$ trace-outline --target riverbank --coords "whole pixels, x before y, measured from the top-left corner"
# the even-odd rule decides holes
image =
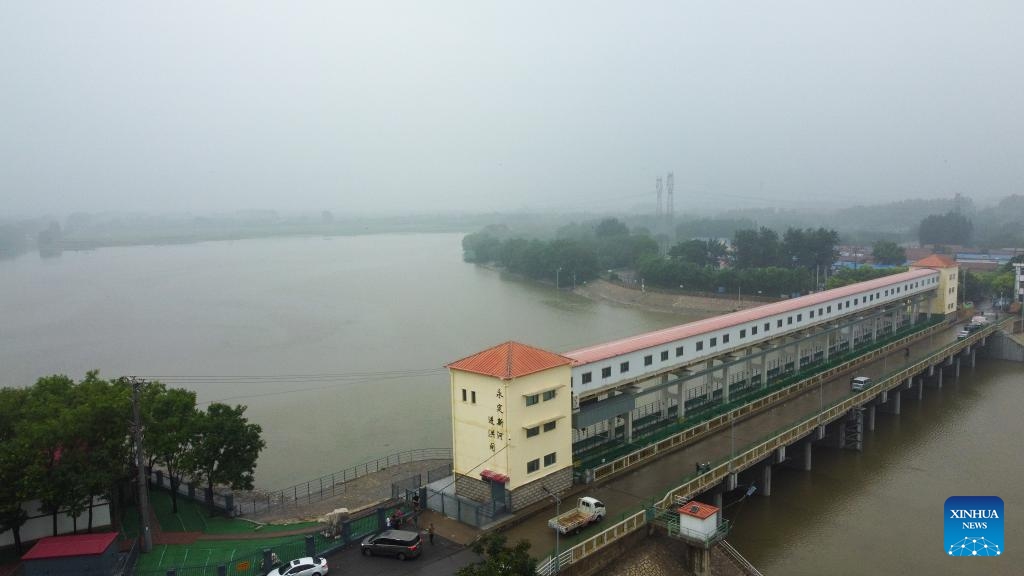
[[[745,300],[731,299],[634,289],[599,279],[577,286],[573,293],[594,300],[602,300],[625,306],[657,312],[676,314],[691,317],[707,317],[727,313],[760,305],[764,303]]]

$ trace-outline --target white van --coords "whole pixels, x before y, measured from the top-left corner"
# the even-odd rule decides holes
[[[862,391],[867,388],[871,385],[871,380],[869,377],[859,376],[851,379],[851,390],[854,392],[858,392]]]

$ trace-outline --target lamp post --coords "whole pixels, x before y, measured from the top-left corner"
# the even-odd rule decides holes
[[[556,526],[555,530],[556,534],[556,551],[553,563],[555,573],[557,574],[560,570],[560,531]],[[553,498],[556,504],[556,518],[560,517],[560,506],[561,498],[556,494],[550,491],[547,487],[542,485],[542,489],[552,498]]]
[[[559,278],[562,267],[558,267],[556,270],[556,290],[560,289],[559,288],[559,282],[560,278]]]

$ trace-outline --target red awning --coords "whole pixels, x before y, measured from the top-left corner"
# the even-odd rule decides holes
[[[479,474],[482,478],[489,481],[503,484],[508,482],[509,477],[503,474],[489,470],[484,470]]]

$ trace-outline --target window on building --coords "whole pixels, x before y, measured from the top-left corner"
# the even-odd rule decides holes
[[[537,404],[539,401],[539,394],[533,394],[525,396],[526,406],[531,406]]]
[[[858,305],[859,301],[859,299],[855,298],[853,302],[854,305]]]
[[[765,332],[771,331],[770,330],[770,322],[765,322],[763,328]]]
[[[553,452],[544,456],[544,466],[546,467],[555,464],[556,460],[556,453]]]
[[[466,389],[462,389],[462,401],[465,402],[467,401],[467,391]]]
[[[797,322],[801,322],[802,320],[802,314],[798,314],[797,317]]]
[[[472,404],[476,404],[476,393],[475,391],[471,391],[471,402]]]
[[[665,350],[666,351],[662,351],[660,357],[661,361],[667,361],[669,358],[669,351]]]
[[[823,310],[824,309],[820,308],[818,310],[818,314],[820,317],[823,313]]]
[[[551,390],[543,393],[542,397],[544,402],[554,399],[556,396],[556,390]]]
[[[592,380],[592,374],[591,372],[587,372],[582,374],[581,378],[582,382],[582,384],[587,384],[591,382]]]
[[[544,432],[548,432],[555,429],[556,427],[557,422],[556,421],[552,421],[544,424],[543,427]]]
[[[739,333],[739,338],[741,338],[742,339],[746,337],[746,329],[741,329]]]
[[[813,310],[811,310],[809,314],[809,318],[813,319],[815,316],[815,311]]]
[[[758,334],[758,326],[755,325],[751,327],[751,335],[753,336]]]
[[[777,328],[781,328],[783,325],[783,321],[782,319],[778,319],[777,322]]]
[[[695,347],[696,347],[696,351],[702,351],[704,347],[704,345],[703,341],[697,341]]]
[[[533,426],[535,427],[527,428],[526,430],[526,434],[527,438],[533,437],[538,435],[540,431],[540,430],[539,426]]]
[[[629,362],[624,362],[620,363],[620,373],[624,373],[629,371]]]
[[[684,351],[684,347],[683,346],[680,346],[676,347],[675,352],[676,357],[680,357],[683,355]]]
[[[830,305],[826,307],[827,313],[831,313],[832,311],[832,306]]]
[[[716,347],[717,343],[717,337],[711,337],[709,341],[709,346],[712,347]]]
[[[728,344],[730,340],[730,334],[724,334],[722,337],[723,344]]]
[[[611,367],[606,367],[602,368],[602,378],[607,378],[611,376]]]
[[[538,471],[540,466],[539,463],[539,459],[535,459],[527,462],[527,473],[532,473]]]
[[[644,358],[644,364],[645,366],[649,366],[653,364],[653,355],[646,355]]]
[[[791,325],[793,322],[793,318],[794,317],[790,316],[788,317],[787,318],[787,325]]]

